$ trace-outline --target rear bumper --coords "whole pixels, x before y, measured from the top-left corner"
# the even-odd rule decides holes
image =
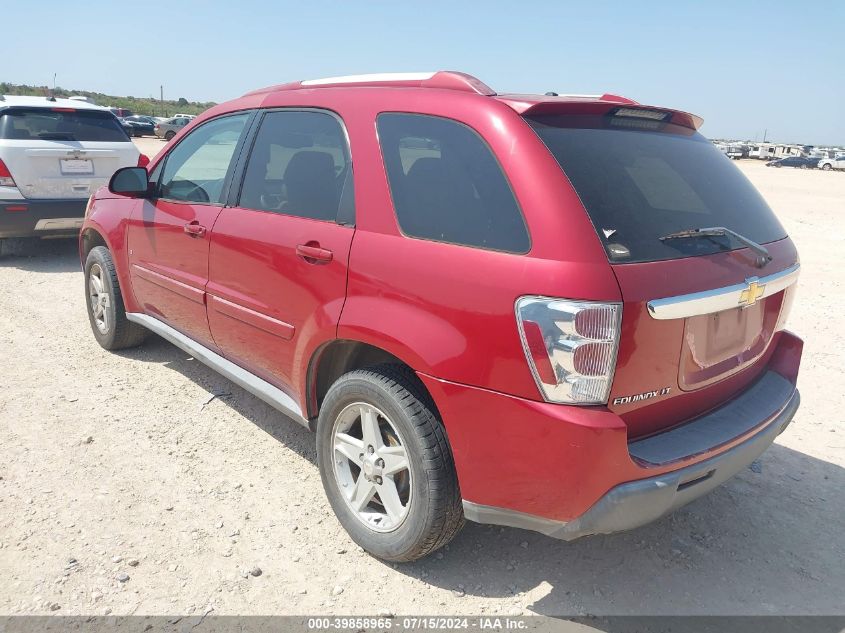
[[[784,408],[750,439],[719,455],[696,464],[657,476],[618,485],[603,496],[586,513],[571,521],[558,521],[505,509],[480,505],[467,501],[463,502],[465,518],[476,522],[503,525],[536,531],[564,540],[572,540],[588,535],[612,533],[636,528],[651,522],[706,494],[744,469],[769,447],[777,436],[788,426],[798,409],[800,398],[798,391],[794,390]]]
[[[564,539],[631,529],[643,525],[709,492],[751,463],[792,420],[800,400],[795,386],[802,350],[802,340],[788,332],[777,333],[764,370],[732,400],[692,421],[648,438],[629,441],[626,422],[605,407],[573,407],[530,400],[450,382],[419,374],[435,401],[444,422],[455,461],[466,518],[475,521],[530,529]]]
[[[78,199],[32,199],[0,200],[0,238],[17,237],[39,237],[61,235],[71,236],[79,232],[83,222],[87,198]]]

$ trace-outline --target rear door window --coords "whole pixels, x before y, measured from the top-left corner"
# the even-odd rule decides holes
[[[129,138],[119,122],[110,111],[80,110],[56,107],[58,108],[14,108],[0,112],[0,139],[21,140],[91,141],[95,142],[128,142]]]
[[[703,136],[685,127],[646,121],[639,128],[636,121],[624,121],[624,128],[606,116],[545,115],[527,118],[529,123],[554,156],[578,194],[611,260],[619,263],[663,260],[715,253],[745,247],[730,237],[660,240],[664,236],[687,229],[715,227],[726,227],[761,244],[783,239],[786,233],[762,197],[731,161]]]
[[[457,121],[433,116],[401,113],[382,113],[377,118],[378,134],[394,206],[400,228],[408,236],[481,248],[516,253],[526,253],[530,247],[528,232],[516,199],[503,172],[491,150],[476,132]]]
[[[351,161],[345,133],[336,117],[326,112],[290,110],[269,112],[264,115],[253,146],[245,173],[239,203],[240,207],[326,221],[339,221],[351,224],[354,220]]]

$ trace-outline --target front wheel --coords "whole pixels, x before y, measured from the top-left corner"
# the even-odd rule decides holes
[[[97,341],[104,349],[114,350],[137,346],[144,340],[146,332],[144,328],[128,320],[126,316],[125,309],[112,256],[107,247],[97,246],[91,250],[87,257],[84,270],[87,309],[92,331]]]
[[[381,365],[373,368],[350,372],[339,378],[329,390],[322,404],[317,428],[317,457],[324,489],[338,519],[355,542],[375,556],[389,561],[404,562],[422,558],[449,542],[463,526],[461,498],[453,459],[444,428],[436,413],[436,408],[413,371],[399,365]]]
[[[822,166],[822,170],[826,171],[830,171],[832,168],[833,167],[829,164],[826,164]]]

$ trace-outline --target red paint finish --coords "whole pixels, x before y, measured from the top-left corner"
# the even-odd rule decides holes
[[[208,280],[209,233],[221,211],[219,206],[159,200],[136,201],[128,230],[128,241],[131,252],[128,258],[131,282],[136,297],[145,313],[158,318],[204,345],[213,349],[215,345],[209,329],[205,303],[205,287]]]
[[[209,298],[208,317],[214,339],[226,357],[297,397],[303,394],[297,387],[304,383],[307,364],[316,346],[335,337],[336,328],[345,297],[348,256],[354,229],[332,223],[269,212],[237,208],[225,208],[213,228],[209,258],[210,278],[207,289]],[[300,255],[300,245],[311,244],[313,249],[329,251],[332,255],[331,260],[318,260]]]
[[[605,407],[575,407],[542,403],[419,375],[434,397],[443,416],[456,464],[463,499],[479,504],[507,508],[556,520],[569,521],[583,514],[603,495],[618,484],[650,477],[691,465],[725,452],[755,434],[755,429],[711,451],[665,466],[643,467],[632,460],[628,452],[628,426],[622,418]],[[802,341],[790,333],[782,332],[775,346],[776,351],[768,368],[790,379],[800,360]]]
[[[802,342],[772,321],[784,299],[777,294],[724,331],[708,321],[655,321],[645,309],[649,300],[718,288],[783,270],[798,260],[789,238],[767,245],[774,259],[763,271],[755,267],[748,249],[702,257],[641,264],[610,265],[582,204],[554,158],[518,113],[528,111],[603,112],[631,101],[610,95],[595,99],[514,95],[485,96],[486,88],[463,77],[442,77],[428,86],[389,85],[309,88],[296,84],[264,89],[211,109],[182,129],[150,165],[150,173],[180,139],[211,117],[254,108],[322,108],[338,114],[348,133],[354,173],[355,227],[248,209],[133,199],[98,190],[82,231],[99,235],[113,253],[127,310],[153,315],[286,391],[307,411],[320,349],[337,339],[365,342],[393,354],[419,373],[441,412],[456,461],[462,494],[469,501],[564,520],[580,515],[613,486],[706,459],[747,438],[742,438],[672,467],[643,468],[628,457],[627,441],[683,423],[734,398],[768,368],[796,381]],[[522,211],[531,239],[529,253],[510,254],[406,237],[398,227],[376,133],[376,117],[383,112],[408,112],[452,118],[472,128],[486,141],[504,171]],[[669,387],[668,395],[624,405],[581,407],[544,403],[532,376],[517,331],[514,304],[524,294],[623,303],[620,349],[610,399]],[[737,356],[745,347],[753,352],[736,372],[717,365]],[[673,120],[693,128],[701,123],[695,116],[673,111]],[[693,347],[700,344],[708,351],[696,368]]]
[[[611,409],[624,419],[633,438],[669,428],[701,414],[736,395],[764,371],[767,354],[773,342],[770,334],[765,335],[755,358],[729,377],[714,375],[703,385],[680,384],[679,372],[691,372],[689,366],[681,365],[685,347],[686,319],[656,320],[649,316],[646,305],[648,300],[719,288],[739,283],[749,277],[773,274],[791,266],[797,262],[797,252],[789,238],[766,245],[774,259],[762,270],[753,265],[754,255],[747,249],[698,257],[656,262],[618,265],[612,266],[624,295],[622,331],[615,378],[609,400]],[[637,394],[670,387],[670,393],[659,398],[621,405],[612,405],[614,398]],[[782,292],[766,300],[767,328],[772,329],[781,304]],[[733,346],[740,336],[740,331],[727,334]]]

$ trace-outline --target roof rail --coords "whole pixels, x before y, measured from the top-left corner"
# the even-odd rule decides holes
[[[267,87],[246,93],[244,96],[261,94],[285,90],[347,86],[376,87],[417,87],[454,90],[474,93],[486,96],[492,96],[496,94],[491,88],[475,77],[461,72],[453,71],[437,71],[431,72],[396,73],[383,73],[341,76],[295,82]]]

